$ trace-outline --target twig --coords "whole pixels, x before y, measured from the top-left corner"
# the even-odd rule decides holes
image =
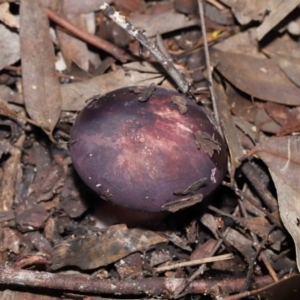
[[[109,53],[115,57],[115,58],[124,63],[128,61],[129,57],[124,51],[111,43],[94,35],[84,31],[79,28],[75,26],[66,19],[64,17],[60,16],[54,11],[51,9],[47,7],[45,7],[46,12],[49,18],[56,23],[69,31],[69,32],[83,40]]]
[[[259,257],[263,262],[269,273],[275,282],[279,282],[277,281],[279,280],[277,275],[273,268],[263,250],[259,253]],[[250,232],[253,242],[253,246],[258,252],[260,243],[255,233]],[[243,201],[239,199],[238,202],[242,213],[244,217],[248,217],[248,214],[244,206],[244,205]]]
[[[219,131],[221,132],[219,114],[217,109],[216,100],[214,92],[212,74],[211,69],[209,52],[207,39],[205,22],[204,17],[203,3],[202,0],[198,0],[199,11],[200,17],[201,28],[203,37],[204,50],[206,62],[208,77],[208,85],[211,97],[214,114],[215,119],[217,123]]]
[[[206,268],[206,264],[203,264],[180,286],[175,290],[174,294],[174,298],[177,299],[183,295],[181,294],[188,286],[192,284],[192,283],[199,275],[203,274]],[[209,255],[209,256],[213,256],[218,250],[219,248],[222,244],[229,231],[229,228],[227,228],[224,232],[221,237],[218,241],[217,243],[211,251]],[[236,215],[239,209],[238,205],[233,213],[233,215]]]
[[[249,262],[247,275],[245,281],[243,288],[242,287],[241,292],[245,292],[248,290],[251,280],[253,274],[256,261],[260,253],[266,242],[266,238],[265,238],[261,241],[260,245],[257,245],[253,244],[256,250],[255,256],[251,258],[251,261]]]
[[[194,266],[202,264],[231,259],[234,257],[233,254],[225,254],[223,255],[216,256],[214,257],[210,257],[183,262],[161,267],[155,268],[156,273],[157,272],[161,272],[175,269],[183,267]]]
[[[241,198],[241,200],[245,199],[257,209],[263,213],[269,219],[271,223],[276,225],[278,228],[282,229],[282,224],[268,211],[263,207],[256,202],[253,197],[247,194],[243,191],[242,191],[236,186],[231,185],[231,184],[224,181],[221,184],[228,187],[232,189],[237,196]]]
[[[16,185],[17,177],[21,162],[22,148],[27,135],[23,134],[18,137],[18,139],[10,150],[10,156],[3,165],[2,178],[0,182],[0,211],[4,212],[12,210],[13,206],[13,201],[15,196],[16,190]]]
[[[102,295],[102,294],[135,295],[141,295],[154,296],[164,295],[164,299],[170,298],[176,288],[181,285],[184,279],[180,278],[152,278],[129,280],[110,280],[100,279],[78,275],[55,274],[51,273],[26,270],[12,269],[0,269],[0,284],[4,287],[12,289],[16,286],[30,288],[45,288],[58,291],[67,291],[75,293],[86,294],[88,293]],[[208,279],[198,280],[190,284],[190,293],[195,294],[215,294],[217,286],[221,294],[226,294],[239,292],[244,282],[244,278],[228,279],[229,278],[214,280],[210,278]],[[254,278],[257,287],[265,287],[273,282],[271,276],[260,276]]]
[[[189,84],[180,72],[176,69],[174,65],[158,48],[155,43],[149,40],[143,32],[144,31],[136,28],[130,23],[126,19],[126,18],[116,11],[110,6],[108,4],[104,3],[100,8],[106,16],[110,18],[114,21],[121,27],[124,29],[144,46],[150,51],[153,55],[162,65],[166,71],[176,83],[178,87],[183,93],[187,93],[189,90]]]
[[[181,293],[190,285],[191,285],[194,280],[205,271],[206,267],[206,264],[203,264],[183,283],[185,284],[183,284],[176,289],[174,293],[174,298],[177,299],[181,297],[182,296]],[[223,242],[223,238],[222,240],[221,237],[210,253],[209,257],[210,256],[214,255],[216,253]],[[227,228],[224,233],[224,236],[226,236],[229,230],[228,228]]]
[[[218,1],[214,0],[207,0],[207,2],[213,5],[218,9],[220,10],[224,10],[227,9],[225,5],[224,5]]]
[[[243,173],[250,182],[253,187],[265,204],[272,212],[277,211],[278,211],[278,204],[276,200],[266,187],[263,185],[256,170],[250,162],[246,162],[242,165],[241,169]]]

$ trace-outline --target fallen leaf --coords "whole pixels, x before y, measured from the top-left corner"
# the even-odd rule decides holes
[[[200,187],[204,186],[207,180],[207,178],[204,178],[197,181],[192,184],[186,189],[183,191],[175,191],[174,194],[176,195],[180,195],[184,196],[189,194],[193,195]]]
[[[298,274],[294,274],[286,278],[284,278],[279,281],[272,284],[259,289],[254,292],[253,295],[258,295],[260,298],[265,299],[271,300],[286,299],[293,299],[295,300],[300,298],[300,288],[299,290],[300,282],[300,275]]]
[[[142,86],[149,85],[152,83],[157,84],[162,81],[163,77],[161,74],[144,71],[139,72],[134,70],[126,71],[120,68],[119,70],[95,77],[91,79],[80,82],[73,83],[64,85],[61,86],[62,101],[62,109],[68,111],[77,111],[82,109],[86,104],[86,100],[100,94],[102,95],[119,88],[131,86]],[[127,64],[126,67],[134,67],[138,64],[134,63],[132,64]]]
[[[261,50],[263,53],[267,54],[268,57],[281,56],[287,57],[300,58],[299,45],[297,39],[291,38],[290,34],[286,32],[286,33],[281,34],[275,36],[277,37],[273,39],[268,42]],[[265,54],[264,57],[265,59]]]
[[[1,240],[0,247],[0,251],[3,252],[7,250],[9,250],[15,253],[15,254],[19,254],[19,250],[21,241],[20,238],[21,238],[19,233],[16,229],[12,229],[8,227],[4,228],[0,227],[0,242]]]
[[[171,10],[170,11],[158,14],[135,14],[129,17],[128,20],[131,23],[137,28],[141,28],[145,30],[145,36],[150,37],[156,36],[158,32],[161,34],[173,31],[179,29],[181,29],[195,25],[198,25],[198,19],[194,18],[189,18],[183,14],[177,13]]]
[[[18,21],[14,15],[12,14],[11,13],[9,9],[10,7],[9,3],[5,2],[7,3],[4,3],[0,4],[0,20],[5,24],[10,27],[12,27],[19,28],[20,26]]]
[[[99,54],[91,51],[86,43],[80,39],[64,32],[57,28],[56,32],[60,47],[64,58],[67,65],[68,70],[70,70],[72,62],[76,64],[80,68],[88,73],[90,66],[90,62],[96,70],[100,66],[100,61]],[[83,30],[87,31],[86,25],[87,21],[87,16],[82,14],[74,16],[72,19],[68,19],[65,13],[61,15],[64,17],[74,25]]]
[[[0,50],[1,48],[0,55],[0,70],[1,70],[5,67],[15,63],[20,59],[20,40],[19,35],[15,32],[14,32],[4,25],[0,23]]]
[[[227,143],[231,162],[231,166],[229,171],[232,184],[234,182],[234,178],[235,170],[239,167],[241,163],[240,158],[244,155],[242,146],[238,135],[238,131],[234,124],[230,110],[228,105],[227,96],[222,85],[218,79],[219,79],[215,73],[215,77],[218,80],[214,80],[214,85],[217,109],[220,120],[220,124],[222,125],[222,129]]]
[[[223,3],[230,7],[231,7],[233,13],[236,18],[241,25],[245,25],[251,22],[252,21],[261,21],[264,15],[266,10],[268,7],[269,0],[244,0],[243,2],[234,0],[222,0]]]
[[[129,229],[124,225],[116,225],[110,227],[104,234],[100,236],[92,234],[90,235],[78,237],[74,239],[65,241],[56,247],[54,249],[52,255],[52,268],[55,270],[65,266],[76,266],[84,270],[93,269],[113,263],[134,252],[141,251],[146,251],[150,247],[158,243],[167,242],[166,239],[151,231],[136,228],[134,229]]]
[[[264,107],[269,116],[277,123],[282,126],[283,125],[284,125],[289,121],[287,120],[293,119],[293,114],[292,114],[287,106],[275,103],[269,102],[268,102],[264,104]]]
[[[269,10],[271,11],[267,16],[264,21],[256,30],[257,30],[257,34],[258,40],[260,40],[271,30],[281,21],[293,10],[299,5],[300,1],[298,0],[291,0],[287,1],[283,0],[279,1],[278,0],[274,0],[272,1],[266,1],[268,2]],[[274,6],[271,9],[270,6]]]
[[[148,86],[144,87],[140,87],[141,90],[137,92],[133,91],[136,93],[141,94],[138,97],[138,101],[143,102],[145,102],[149,100],[153,94],[156,88],[155,84],[153,83],[152,83]]]
[[[226,52],[237,53],[241,53],[245,55],[248,55],[256,57],[265,58],[264,54],[259,51],[261,50],[257,47],[257,43],[256,32],[255,28],[249,28],[248,30],[242,31],[230,36],[227,38],[222,40],[212,47],[212,49],[216,49],[220,51]]]
[[[292,120],[280,128],[279,132],[277,132],[277,136],[281,136],[286,135],[297,132],[300,132],[300,120]]]
[[[291,82],[272,59],[261,59],[241,54],[217,51],[213,51],[211,58],[213,63],[221,74],[236,87],[251,96],[263,100],[270,101],[287,105],[293,105],[295,106],[300,105],[300,101],[299,94],[300,90],[296,85]]]
[[[213,135],[212,136],[209,134],[200,130],[199,130],[194,133],[194,135],[196,143],[198,149],[202,149],[209,157],[212,157],[214,153],[214,151],[218,152],[221,151],[220,143],[216,140],[215,139]]]
[[[26,109],[29,115],[51,138],[53,130],[60,116],[61,110],[61,104],[60,85],[54,67],[55,62],[54,49],[49,32],[49,24],[47,16],[43,6],[39,0],[23,0],[20,6],[20,22],[21,28],[20,33],[22,64],[22,77],[24,100]]]
[[[178,211],[189,207],[201,202],[203,199],[203,195],[201,194],[196,194],[196,195],[180,198],[177,200],[167,203],[162,206],[161,211],[166,211],[174,213]]]
[[[225,237],[225,241],[229,243],[234,247],[245,257],[248,262],[251,262],[255,256],[255,251],[253,247],[253,242],[245,237],[244,235],[235,230],[231,228],[230,227],[227,234]]]
[[[296,136],[288,136],[286,137],[276,137],[270,139],[264,143],[257,146],[250,151],[248,155],[252,155],[254,154],[260,157],[268,167],[276,188],[279,206],[280,215],[284,225],[293,238],[296,248],[298,269],[300,270],[300,204],[299,200],[300,194],[300,157],[299,153],[300,145],[300,138]]]
[[[188,111],[186,99],[182,96],[177,96],[175,95],[171,97],[172,101],[172,103],[176,104],[177,105],[180,112],[182,114],[186,113]]]
[[[300,87],[300,65],[299,60],[298,58],[290,57],[284,57],[280,56],[282,57],[276,57],[274,58],[277,62],[279,66],[289,79],[295,84],[299,87]]]

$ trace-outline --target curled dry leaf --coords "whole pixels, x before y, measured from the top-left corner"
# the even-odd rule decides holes
[[[183,191],[175,191],[174,194],[179,195],[180,195],[184,196],[189,194],[192,195],[201,187],[205,185],[207,178],[203,178],[203,179],[198,180],[192,184],[186,189]]]
[[[26,0],[21,2],[20,11],[20,23],[21,27],[20,34],[21,47],[22,69],[22,77],[24,100],[26,109],[29,115],[51,138],[51,134],[59,118],[61,111],[61,102],[60,85],[56,75],[54,65],[55,61],[53,45],[49,33],[49,22],[43,6],[39,0]]]
[[[185,197],[184,197],[172,202],[164,204],[161,209],[162,211],[166,211],[174,213],[182,209],[184,209],[194,205],[201,202],[203,199],[203,195],[201,194],[196,194],[196,195]]]
[[[204,152],[210,157],[212,157],[214,153],[214,151],[220,152],[221,151],[221,147],[219,142],[214,138],[214,135],[211,136],[211,135],[205,132],[199,130],[194,133],[194,134],[196,145],[198,149],[203,149]]]
[[[138,101],[143,102],[145,102],[149,100],[153,94],[156,88],[155,84],[153,83],[152,83],[148,86],[150,87],[142,88],[141,86],[141,91],[136,91],[135,89],[134,93],[137,93],[142,94],[138,97]],[[139,87],[136,88],[139,89]]]
[[[178,96],[172,96],[172,102],[177,105],[180,112],[182,114],[186,113],[188,109],[187,107],[187,103],[184,97]]]
[[[299,153],[300,145],[300,138],[296,136],[288,136],[286,137],[275,137],[262,144],[257,146],[250,151],[248,155],[252,155],[254,154],[258,156],[265,162],[269,169],[277,191],[280,213],[283,224],[292,236],[296,246],[297,259],[298,269],[300,269],[300,204],[299,200],[300,194],[300,157]]]

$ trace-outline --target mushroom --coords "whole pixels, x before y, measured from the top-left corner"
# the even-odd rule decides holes
[[[164,205],[169,204],[185,196],[200,194],[205,197],[213,192],[220,184],[227,170],[227,153],[224,141],[202,108],[189,98],[174,91],[158,87],[127,87],[113,91],[101,96],[97,96],[79,113],[71,130],[70,152],[74,167],[84,182],[103,199],[117,206],[154,215],[162,211]]]

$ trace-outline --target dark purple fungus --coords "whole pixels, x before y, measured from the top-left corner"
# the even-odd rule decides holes
[[[160,212],[163,205],[177,200],[184,195],[196,193],[207,196],[219,186],[226,172],[227,166],[227,153],[224,141],[205,113],[202,107],[196,104],[189,98],[176,92],[157,87],[149,93],[150,87],[128,87],[113,91],[102,96],[96,97],[79,113],[72,128],[70,151],[74,166],[83,181],[102,198],[120,206],[145,212]],[[207,178],[203,185],[195,191],[186,191],[189,187],[199,180]]]

